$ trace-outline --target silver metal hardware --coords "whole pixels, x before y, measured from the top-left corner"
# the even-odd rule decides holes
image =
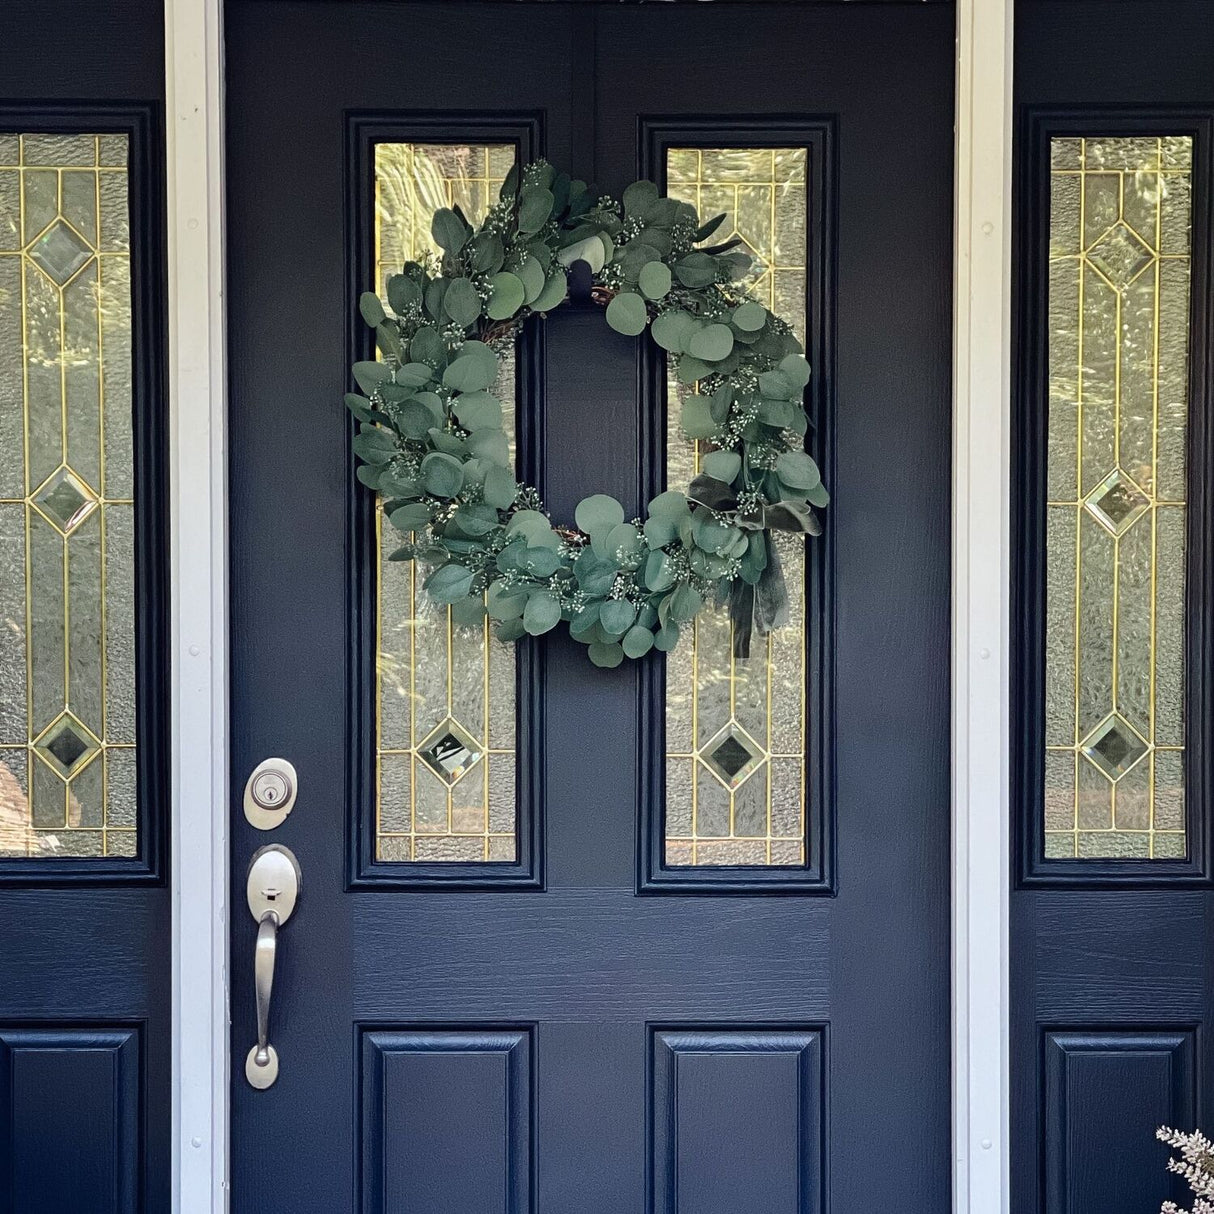
[[[261,762],[250,775],[245,785],[243,802],[246,819],[257,829],[266,830],[274,829],[283,823],[295,804],[297,787],[297,776],[294,766],[284,758],[272,757]]]
[[[276,959],[278,930],[292,915],[299,899],[301,887],[301,872],[294,853],[282,845],[272,844],[258,850],[251,861],[247,879],[247,900],[250,911],[258,925],[254,962],[255,991],[257,1015],[257,1044],[249,1050],[245,1066],[246,1078],[255,1089],[269,1088],[277,1079],[279,1067],[278,1054],[269,1041],[270,1014]]]

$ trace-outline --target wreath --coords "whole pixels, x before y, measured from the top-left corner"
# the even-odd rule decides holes
[[[442,258],[407,263],[387,284],[388,315],[376,292],[363,293],[359,308],[383,357],[352,367],[361,394],[347,394],[345,402],[360,424],[353,442],[359,480],[382,497],[385,516],[407,539],[388,559],[421,562],[429,599],[450,607],[456,624],[481,624],[487,611],[502,642],[548,633],[563,621],[599,667],[671,648],[707,602],[729,603],[736,656],[747,657],[752,631],[766,632],[788,621],[787,594],[772,530],[821,535],[814,509],[829,502],[817,466],[803,448],[808,422],[803,400],[811,371],[791,327],[738,285],[752,266],[738,239],[706,246],[726,216],[700,223],[694,206],[662,195],[654,183],[638,180],[615,202],[541,160],[512,169],[480,227],[473,227],[457,207],[435,211],[431,231]],[[681,429],[708,449],[687,491],[668,490],[649,503],[647,518],[629,520],[621,502],[595,494],[577,504],[574,528],[552,523],[535,488],[516,481],[500,403],[491,390],[525,320],[558,307],[567,297],[570,266],[586,261],[608,324],[622,335],[650,334],[673,362],[681,386]]]

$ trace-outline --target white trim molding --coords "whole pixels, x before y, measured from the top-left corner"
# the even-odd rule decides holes
[[[953,1090],[954,1214],[1008,1214],[1010,1201],[1008,909],[1010,888],[1009,717],[1010,286],[1013,0],[958,0],[955,161],[953,535],[953,710],[952,751]]]
[[[227,1208],[229,1137],[228,1133],[227,850],[228,844],[227,589],[222,37],[222,0],[165,0],[172,612],[171,619],[172,704],[173,1110],[173,1210],[181,1214],[224,1214]]]

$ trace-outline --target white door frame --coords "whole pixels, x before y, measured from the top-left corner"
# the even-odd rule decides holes
[[[1008,1214],[1008,788],[1010,262],[1012,0],[957,0],[955,253],[954,258],[952,1007],[954,1214]],[[172,804],[173,958],[173,1209],[180,1214],[222,1214],[228,1208],[228,812],[226,412],[224,252],[222,0],[165,0],[171,458],[173,799]]]

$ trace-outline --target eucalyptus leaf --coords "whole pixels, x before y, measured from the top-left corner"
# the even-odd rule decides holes
[[[368,291],[362,293],[359,300],[359,307],[362,318],[369,327],[374,328],[384,321],[385,313],[381,301],[375,292]]]
[[[607,533],[613,528],[624,522],[625,514],[623,507],[617,500],[607,495],[597,494],[586,498],[579,502],[575,510],[575,519],[577,527],[586,534]]]
[[[768,314],[766,308],[754,300],[747,300],[734,311],[732,321],[738,328],[747,332],[754,332],[762,329],[766,323]]]
[[[443,374],[443,385],[460,393],[476,392],[489,388],[495,381],[499,373],[499,364],[496,356],[485,344],[475,341],[465,343]]]
[[[451,604],[468,596],[473,584],[474,576],[471,570],[457,563],[450,563],[437,568],[425,581],[424,588],[434,601],[441,604]]]
[[[632,659],[638,659],[644,656],[653,648],[655,640],[654,633],[648,628],[638,624],[627,631],[622,640],[622,648],[626,656]]]
[[[670,270],[663,262],[655,260],[647,263],[641,268],[638,277],[638,284],[642,292],[648,299],[656,301],[662,299],[670,292],[672,284],[672,278]]]
[[[353,377],[366,396],[373,396],[377,387],[391,379],[392,371],[386,364],[376,361],[364,361],[355,363],[352,369]]]
[[[539,297],[545,286],[545,269],[537,257],[528,255],[514,271],[523,287],[523,302],[531,304]]]
[[[488,306],[488,315],[491,319],[502,320],[510,318],[523,306],[526,292],[522,280],[511,272],[503,271],[494,275],[491,281],[492,294]]]
[[[600,621],[605,631],[610,634],[621,636],[631,627],[636,617],[636,606],[626,599],[612,599],[603,603],[600,609]]]
[[[658,187],[652,181],[641,180],[631,184],[624,190],[622,198],[625,214],[631,218],[643,218],[659,197]]]
[[[523,624],[527,633],[533,636],[539,636],[553,629],[561,619],[561,609],[559,601],[554,595],[545,590],[531,595],[528,599],[523,615]]]
[[[562,271],[557,271],[546,278],[543,288],[531,305],[534,311],[545,312],[555,309],[564,301],[567,295],[568,288],[566,275]]]
[[[468,278],[456,278],[450,284],[444,298],[443,307],[450,319],[462,327],[467,328],[474,324],[481,315],[482,301],[473,283]]]
[[[485,614],[485,605],[483,599],[479,596],[473,596],[457,602],[451,605],[451,620],[456,627],[465,628],[475,628],[482,624]]]
[[[367,463],[384,464],[394,457],[397,449],[395,440],[389,432],[378,428],[364,428],[361,433],[354,438],[352,445],[354,452]]]
[[[517,224],[520,232],[526,234],[538,232],[551,217],[555,200],[551,191],[541,186],[526,186],[519,197],[519,204]]]
[[[706,287],[715,283],[717,275],[716,264],[710,255],[700,251],[694,251],[680,258],[675,267],[675,275],[684,286],[694,289]]]
[[[490,616],[498,620],[516,619],[522,616],[528,599],[526,592],[516,587],[510,587],[505,581],[495,581],[490,585],[487,595],[487,606]]]
[[[388,279],[387,292],[389,304],[397,316],[401,316],[417,306],[421,301],[421,290],[416,282],[405,275],[393,275]]]
[[[421,462],[421,477],[427,491],[437,497],[448,499],[456,497],[462,488],[464,480],[463,467],[457,458],[441,452],[431,452]]]
[[[618,667],[624,659],[624,652],[620,644],[614,643],[606,643],[596,641],[589,646],[588,655],[592,663],[599,667],[608,669]]]
[[[500,642],[511,643],[518,641],[526,634],[521,619],[512,619],[498,623],[495,628],[495,635]]]
[[[689,313],[680,309],[672,309],[661,313],[653,320],[651,331],[655,342],[663,349],[669,352],[677,353],[682,351],[684,342],[691,331],[697,327],[696,319]]]
[[[820,484],[821,478],[816,464],[807,453],[800,451],[789,451],[781,454],[776,461],[776,472],[780,480],[791,488],[808,491]]]
[[[507,510],[514,503],[518,487],[513,474],[507,467],[494,465],[486,474],[483,491],[485,502],[498,509]]]
[[[402,532],[409,533],[420,530],[428,525],[433,515],[433,508],[430,504],[423,502],[414,502],[398,507],[388,516],[393,527]]]
[[[621,292],[612,298],[606,309],[606,319],[608,324],[619,333],[629,336],[636,336],[644,331],[648,319],[646,305],[641,296],[631,292]]]
[[[460,425],[468,430],[472,430],[489,427],[500,427],[503,415],[501,405],[497,398],[485,391],[461,394],[453,399],[452,410]]]
[[[447,253],[456,254],[462,250],[470,235],[470,229],[464,220],[452,210],[448,208],[440,208],[434,214],[431,225],[431,233],[435,243]]]
[[[654,647],[661,652],[669,652],[676,647],[680,638],[680,629],[678,623],[673,620],[668,620],[655,636]]]
[[[709,453],[702,458],[701,467],[708,475],[727,484],[732,484],[741,470],[741,457],[737,452],[726,450],[717,450]]]
[[[719,361],[725,358],[732,352],[734,344],[733,334],[727,325],[717,323],[709,325],[692,333],[687,342],[687,352],[696,358],[711,362]]]

